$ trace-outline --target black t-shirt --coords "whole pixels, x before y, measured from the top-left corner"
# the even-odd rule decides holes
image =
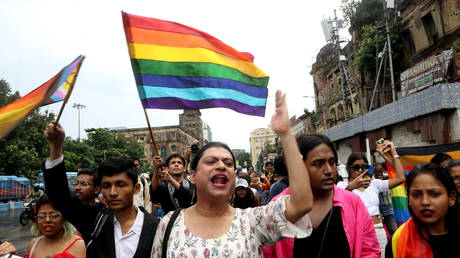
[[[441,235],[429,235],[430,245],[433,251],[434,258],[458,258],[460,253],[460,241],[459,234],[451,231],[447,234]],[[393,256],[391,245],[392,241],[390,240],[387,245],[385,251],[385,258],[392,258]]]
[[[329,257],[339,257],[350,258],[350,247],[343,226],[341,214],[341,207],[335,205],[324,218],[318,227],[313,229],[312,233],[309,237],[300,239],[294,239],[293,257],[320,257],[324,258]],[[320,254],[319,255],[320,249],[322,249]]]

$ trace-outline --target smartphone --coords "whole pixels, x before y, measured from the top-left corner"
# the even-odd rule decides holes
[[[367,170],[367,173],[366,174],[370,175],[372,177],[374,173],[375,169],[375,167],[371,165],[370,164]]]

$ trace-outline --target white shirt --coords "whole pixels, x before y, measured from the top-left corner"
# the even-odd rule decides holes
[[[136,207],[137,211],[137,215],[133,225],[129,231],[124,235],[122,235],[122,231],[120,223],[117,220],[114,215],[114,231],[115,247],[116,257],[118,258],[133,257],[136,251],[139,241],[143,225],[144,219],[144,214],[141,210]]]
[[[366,189],[366,190],[362,192],[356,189],[355,188],[352,192],[358,195],[361,199],[365,205],[368,211],[371,216],[376,216],[380,215],[379,204],[379,198],[378,196],[380,192],[384,192],[389,190],[388,181],[389,180],[372,179],[370,185]],[[342,181],[336,185],[344,190],[347,185],[348,184]]]

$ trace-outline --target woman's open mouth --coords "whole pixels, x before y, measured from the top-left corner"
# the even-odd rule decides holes
[[[227,176],[223,174],[216,174],[211,180],[211,182],[213,186],[218,188],[222,188],[226,186],[228,181]]]

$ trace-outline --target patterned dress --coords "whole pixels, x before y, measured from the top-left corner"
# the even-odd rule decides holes
[[[180,257],[206,257],[262,257],[262,246],[274,244],[284,237],[299,238],[304,238],[310,235],[312,228],[310,219],[307,214],[294,224],[290,223],[286,218],[284,214],[286,208],[284,203],[290,196],[286,195],[266,205],[253,208],[243,209],[236,209],[232,223],[228,231],[223,235],[217,238],[211,239],[206,239],[196,236],[187,229],[184,223],[184,214],[182,210],[173,225],[168,243],[167,257],[175,258]],[[169,212],[161,221],[158,227],[154,241],[152,251],[152,257],[161,257],[164,234],[172,212]]]

